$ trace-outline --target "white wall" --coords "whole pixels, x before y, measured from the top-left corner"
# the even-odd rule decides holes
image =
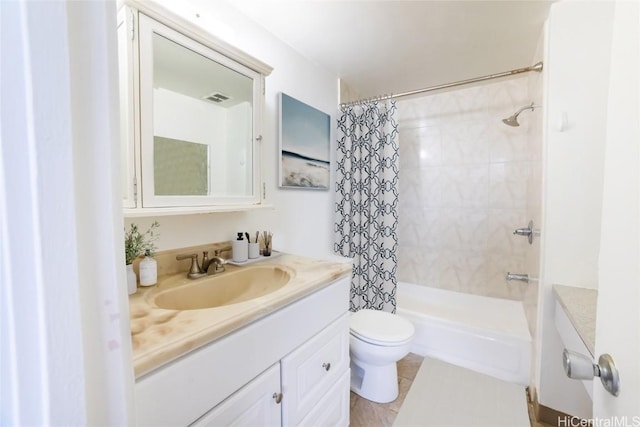
[[[554,325],[552,284],[559,284],[591,288],[596,288],[598,283],[598,263],[603,181],[603,161],[606,124],[613,4],[608,2],[561,1],[553,4],[549,15],[545,67],[547,77],[545,93],[546,104],[544,146],[542,249],[538,328],[537,383],[538,399],[541,404],[583,418],[591,418],[591,402],[581,383],[567,378],[562,368],[561,357],[563,347]],[[564,112],[568,118],[568,129],[559,131],[558,122]]]
[[[336,76],[319,68],[224,2],[191,1],[192,7],[186,2],[172,2],[167,0],[163,2],[165,6],[185,15],[196,10],[200,13],[200,21],[207,21],[212,32],[249,54],[272,66],[274,70],[266,79],[266,107],[264,112],[262,152],[264,169],[262,178],[266,184],[267,202],[273,204],[274,209],[267,209],[256,212],[211,214],[137,219],[132,221],[145,228],[156,218],[160,223],[160,237],[158,244],[160,250],[234,239],[237,231],[271,230],[274,234],[274,248],[303,255],[321,257],[333,254],[333,231],[334,187],[327,191],[293,190],[282,190],[278,188],[278,93],[283,92],[332,116],[331,137],[332,145],[335,139],[334,132],[338,101],[338,81]],[[193,16],[184,16],[197,22]]]
[[[546,154],[545,159],[545,244],[544,251],[545,277],[556,283],[597,289],[597,265],[602,202],[604,143],[606,135],[606,123],[611,31],[612,4],[608,2],[568,1],[552,5],[549,22],[547,110]],[[560,133],[557,123],[564,112],[568,118],[568,129]]]

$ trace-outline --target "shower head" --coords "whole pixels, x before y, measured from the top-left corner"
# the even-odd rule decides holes
[[[531,105],[520,108],[518,111],[511,116],[507,118],[502,120],[504,124],[515,127],[521,126],[520,125],[517,119],[520,113],[524,111],[529,109],[533,111],[536,109],[534,108],[538,108],[541,106],[536,106],[532,101]]]
[[[502,120],[504,124],[515,127],[521,126],[517,120],[517,114],[515,114],[511,116]]]

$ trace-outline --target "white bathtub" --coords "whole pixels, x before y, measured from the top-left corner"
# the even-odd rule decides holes
[[[438,289],[400,282],[397,291],[397,313],[413,322],[417,331],[411,352],[460,366],[510,382],[526,386],[529,385],[531,357],[531,338],[521,302],[473,295]]]

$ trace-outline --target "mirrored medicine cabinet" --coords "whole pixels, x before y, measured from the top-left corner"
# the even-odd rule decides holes
[[[188,21],[151,2],[127,1],[118,13],[118,46],[120,93],[122,189],[125,216],[139,216],[214,211],[243,210],[263,206],[263,195],[261,191],[261,115],[264,103],[264,78],[272,71],[271,67],[217,39]]]

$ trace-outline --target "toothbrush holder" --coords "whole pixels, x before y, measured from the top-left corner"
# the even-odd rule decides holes
[[[248,244],[248,258],[250,259],[254,259],[259,257],[260,256],[260,252],[259,243],[255,242]]]

